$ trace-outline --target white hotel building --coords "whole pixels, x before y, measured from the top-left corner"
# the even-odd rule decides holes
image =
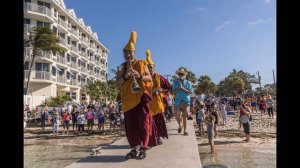
[[[66,9],[66,7],[63,0],[24,0],[24,40],[29,38],[30,29],[34,26],[48,26],[56,32],[60,40],[59,44],[68,51],[61,53],[44,52],[40,51],[35,59],[31,73],[29,87],[29,94],[25,96],[25,88],[24,91],[24,104],[28,104],[31,108],[42,103],[45,100],[51,96],[55,97],[61,95],[69,95],[74,101],[79,102],[84,98],[88,99],[83,90],[83,86],[90,82],[97,80],[106,81],[108,72],[108,54],[109,50],[98,40],[97,32],[92,32],[91,27],[85,25],[82,18],[77,18],[73,9]],[[29,65],[31,60],[29,57],[32,52],[31,47],[24,47],[24,79],[24,89],[28,81]]]

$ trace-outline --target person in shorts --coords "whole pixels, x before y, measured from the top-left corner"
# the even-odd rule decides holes
[[[186,131],[186,126],[188,114],[190,110],[190,95],[192,92],[192,85],[190,81],[186,79],[186,77],[188,73],[184,68],[179,68],[176,72],[176,73],[178,76],[178,80],[175,80],[173,85],[172,88],[172,92],[174,93],[175,97],[175,113],[176,119],[179,125],[178,132],[179,133],[181,133],[182,128],[181,124],[181,120],[183,121],[184,135],[188,135],[188,133]]]
[[[88,131],[92,131],[93,130],[94,120],[95,114],[94,116],[93,108],[89,108],[87,114],[87,121]]]

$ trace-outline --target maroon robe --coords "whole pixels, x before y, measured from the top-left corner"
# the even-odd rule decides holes
[[[149,103],[151,100],[151,96],[147,95],[149,94],[144,93],[141,98],[140,102],[137,106],[130,110],[126,112],[124,112],[124,116],[125,126],[126,136],[128,140],[130,147],[132,148],[138,145],[141,145],[145,147],[149,146],[149,140],[152,135],[153,130],[152,128],[153,126],[152,121],[153,123],[150,113]]]

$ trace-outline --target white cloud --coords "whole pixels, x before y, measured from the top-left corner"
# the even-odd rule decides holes
[[[224,23],[216,27],[215,30],[218,32],[222,30],[223,28],[224,30],[224,27],[231,23],[234,23],[231,21],[225,21]]]
[[[272,1],[270,0],[265,0],[265,3],[270,3]]]
[[[188,9],[185,11],[185,14],[192,14],[196,12],[203,12],[207,11],[207,9],[203,7],[199,6],[194,8]]]
[[[249,21],[248,24],[250,26],[255,26],[261,23],[265,23],[270,22],[273,20],[270,18],[268,19],[260,19],[253,21]]]

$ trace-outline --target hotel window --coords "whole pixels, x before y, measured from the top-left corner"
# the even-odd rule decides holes
[[[70,74],[67,70],[67,79],[70,79]]]
[[[48,3],[43,2],[39,1],[38,0],[38,5],[48,7],[46,8],[50,9],[50,4]]]
[[[70,62],[71,58],[71,57],[68,53],[67,55],[67,62]]]
[[[57,18],[58,14],[57,10],[55,8],[54,10],[54,17]]]
[[[71,99],[76,99],[76,92],[72,92],[71,95]]]
[[[70,92],[66,92],[66,96],[70,97]]]
[[[81,80],[81,78],[78,74],[78,82],[82,81]]]
[[[64,69],[61,69],[61,71],[58,71],[58,73],[60,76],[64,76]]]
[[[37,21],[37,27],[46,27],[50,28],[50,23],[47,22]]]
[[[76,80],[76,75],[71,75],[71,79]]]
[[[59,56],[60,55],[63,59],[65,56],[65,52],[64,51],[60,52]]]
[[[36,62],[35,66],[35,70],[38,71],[42,71],[49,72],[49,64],[47,63],[40,63]]]
[[[24,18],[23,20],[24,24],[30,24],[30,19]]]
[[[64,40],[65,38],[65,33],[59,32],[59,36],[63,38]]]
[[[76,58],[75,57],[71,57],[71,61],[74,63],[76,63]]]
[[[73,41],[71,42],[73,46],[76,46],[77,42],[76,44],[76,41]]]
[[[52,68],[52,72],[51,70],[53,76],[56,76],[56,70],[53,66]]]
[[[65,16],[59,15],[59,18],[64,21],[65,21]]]
[[[67,38],[67,42],[69,46],[71,42],[71,39],[68,35]]]
[[[24,70],[29,70],[29,62],[26,61],[24,65]]]
[[[58,34],[58,30],[56,26],[55,28],[53,25],[53,31],[56,36]]]

